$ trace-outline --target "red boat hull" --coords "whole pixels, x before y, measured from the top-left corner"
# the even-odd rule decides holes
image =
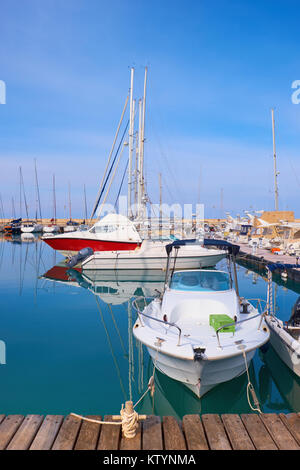
[[[115,241],[101,240],[82,238],[73,238],[47,237],[42,240],[55,250],[63,252],[77,252],[84,248],[88,247],[93,249],[93,251],[112,251],[129,250],[133,250],[140,245],[140,243],[134,242],[127,242]]]

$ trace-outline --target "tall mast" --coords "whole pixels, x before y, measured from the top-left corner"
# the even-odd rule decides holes
[[[12,196],[12,209],[13,219],[16,219],[16,215],[14,202],[14,198]]]
[[[137,197],[138,213],[138,217],[142,216],[141,215],[142,191],[143,180],[142,182],[141,163],[142,141],[142,99],[140,99],[139,102],[139,121],[138,142],[138,189],[137,187],[138,193]]]
[[[28,209],[28,207],[25,193],[25,189],[23,177],[22,172],[21,165],[20,168],[20,201],[20,211],[21,209],[21,188],[23,188],[23,193],[25,207],[27,220],[29,218]]]
[[[54,216],[54,223],[56,223],[56,201],[55,184],[55,176],[53,173],[53,200]]]
[[[87,219],[87,208],[86,193],[86,187],[84,183],[84,197],[85,213],[85,222]]]
[[[130,103],[129,134],[129,149],[128,172],[128,195],[127,208],[128,206],[127,213],[128,217],[132,217],[132,210],[131,206],[132,202],[131,200],[132,192],[132,166],[133,148],[133,144],[134,122],[134,113],[133,92],[134,70],[134,68],[131,68],[131,73],[130,96]]]
[[[274,113],[274,109],[271,110],[272,118],[272,123],[273,143],[273,148],[274,168],[274,183],[275,203],[275,210],[278,211],[278,184],[277,180],[278,174],[277,169],[276,154],[275,135],[275,126]]]
[[[36,188],[36,195],[37,199],[36,204],[36,220],[37,218],[37,207],[39,207],[39,211],[40,219],[42,220],[41,206],[40,197],[38,181],[37,172],[36,163],[36,159],[34,159],[35,168],[35,172]]]
[[[69,201],[69,209],[70,221],[71,219],[71,195],[70,186],[70,182],[68,185]]]
[[[137,131],[135,134],[135,163],[134,182],[134,195],[135,213],[135,217],[138,217],[139,213],[138,208],[138,194],[139,174],[139,134]]]
[[[142,129],[141,142],[140,169],[141,186],[142,198],[144,204],[145,189],[144,184],[144,153],[145,131],[145,121],[146,101],[146,97],[147,75],[147,67],[145,67],[144,88],[143,104],[142,111]]]
[[[161,173],[159,173],[159,192],[160,196],[159,213],[159,237],[162,238],[162,184]]]

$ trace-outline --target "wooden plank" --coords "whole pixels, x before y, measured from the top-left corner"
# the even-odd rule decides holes
[[[59,415],[47,415],[44,420],[40,428],[29,449],[32,450],[50,450],[57,435],[63,420],[63,416]]]
[[[262,414],[261,417],[264,423],[270,434],[280,450],[299,450],[300,448],[296,441],[283,423],[279,416],[274,413],[268,414]]]
[[[163,428],[164,446],[165,450],[186,450],[186,442],[179,424],[175,418],[171,416],[166,416],[168,417],[163,417]]]
[[[0,425],[0,450],[4,450],[7,446],[21,424],[24,418],[24,416],[20,415],[8,415],[2,422]]]
[[[141,450],[141,423],[139,423],[139,427],[138,427],[136,435],[134,438],[129,438],[131,439],[125,438],[122,434],[120,445],[120,450]]]
[[[98,450],[118,450],[119,446],[121,430],[121,425],[107,424],[102,424],[102,426],[98,446]],[[104,418],[104,421],[112,421],[112,416],[107,414]]]
[[[231,444],[233,450],[256,450],[245,428],[239,415],[235,414],[223,414],[221,417],[223,423]]]
[[[241,417],[243,423],[257,451],[258,450],[276,450],[278,449],[273,439],[268,432],[261,419],[259,415],[253,414],[242,414]]]
[[[202,417],[202,421],[210,448],[212,450],[231,450],[231,446],[225,431],[223,424],[219,415],[213,414],[203,414]]]
[[[5,418],[5,415],[4,414],[0,414],[0,425],[1,423]]]
[[[286,415],[281,413],[279,416],[280,418],[286,426],[287,428],[293,436],[296,441],[297,441],[298,445],[300,445],[300,418],[299,414],[295,413],[286,414]]]
[[[142,450],[163,450],[163,438],[162,433],[161,418],[157,416],[149,415],[142,423]]]
[[[97,447],[101,426],[101,424],[89,422],[83,420],[81,426],[76,442],[74,449],[77,450],[95,450]],[[93,419],[100,421],[102,420],[102,417],[98,415],[90,415],[85,417]]]
[[[61,427],[53,445],[51,450],[72,450],[75,444],[77,437],[82,421],[81,419],[69,415],[65,419]]]
[[[7,447],[7,450],[27,450],[30,446],[38,431],[43,421],[44,416],[40,415],[27,415],[20,426],[12,439]]]
[[[187,450],[208,450],[209,448],[205,435],[203,426],[199,415],[187,415],[183,417],[182,424],[185,437],[187,444]]]

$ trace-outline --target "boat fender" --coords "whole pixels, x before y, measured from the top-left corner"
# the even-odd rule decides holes
[[[78,253],[70,258],[66,263],[69,268],[73,268],[75,266],[80,262],[81,262],[85,259],[90,256],[94,253],[92,248],[88,247],[81,249]]]
[[[163,321],[166,322],[168,321],[167,315],[165,313],[163,316]]]

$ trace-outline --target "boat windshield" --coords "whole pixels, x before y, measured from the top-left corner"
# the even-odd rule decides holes
[[[170,286],[171,289],[185,291],[225,291],[231,288],[229,275],[227,273],[218,271],[186,271],[184,272],[176,272],[173,274]]]
[[[117,231],[118,227],[117,225],[96,225],[90,229],[90,232],[93,233],[108,233],[112,232]]]

